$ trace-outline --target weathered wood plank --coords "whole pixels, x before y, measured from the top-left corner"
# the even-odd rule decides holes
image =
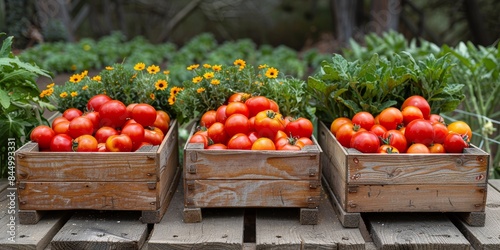
[[[104,212],[92,211],[77,211],[68,221],[54,237],[51,243],[51,250],[82,249],[141,249],[149,233],[147,224],[144,224],[139,220],[140,212],[108,211]]]
[[[317,225],[301,225],[298,219],[299,213],[297,209],[290,208],[270,209],[257,209],[256,222],[256,249],[365,249],[365,242],[358,228],[344,228],[336,217],[332,207],[329,202],[327,197],[323,194],[319,208],[319,219]]]
[[[184,223],[182,217],[183,207],[183,191],[182,186],[180,184],[164,217],[160,223],[154,225],[154,229],[148,242],[148,250],[173,249],[200,249],[204,248],[209,249],[230,249],[239,250],[243,248],[244,213],[242,209],[209,209],[203,210],[203,221],[199,223]]]
[[[319,198],[321,190],[320,185],[315,188],[310,188],[311,182],[299,180],[193,180],[187,180],[185,185],[187,185],[185,200],[186,207],[316,207],[318,200],[310,202],[309,198],[314,197]]]
[[[377,248],[385,250],[392,249],[448,249],[452,250],[463,249],[470,250],[470,244],[462,234],[444,214],[438,213],[366,213],[364,217]]]
[[[486,205],[486,218],[484,227],[472,227],[461,221],[457,219],[456,225],[470,242],[475,249],[500,249],[500,192],[497,190],[500,190],[500,180],[489,180],[490,185],[488,188],[488,195]]]
[[[341,204],[339,200],[333,192],[328,182],[324,177],[323,179],[323,189],[326,194],[327,194],[333,209],[342,225],[345,227],[350,228],[356,228],[360,226],[361,216],[361,214],[359,213],[350,212],[350,213],[345,212],[343,205]]]

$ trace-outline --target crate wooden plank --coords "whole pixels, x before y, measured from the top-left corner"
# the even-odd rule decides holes
[[[104,212],[92,211],[79,211],[74,214],[55,236],[52,240],[51,245],[51,250],[82,249],[141,249],[149,233],[148,226],[139,221],[140,212],[108,211]]]
[[[277,209],[258,209],[256,216],[256,249],[365,249],[365,242],[359,229],[355,228],[348,229],[343,227],[336,217],[332,207],[329,203],[326,195],[322,195],[319,212],[319,219],[317,225],[301,225],[297,219],[298,215],[298,210],[289,208]]]
[[[439,213],[368,213],[363,216],[371,233],[377,249],[448,249],[453,250],[462,249],[466,250],[470,249],[470,243],[454,225],[445,214]]]
[[[158,207],[156,190],[148,188],[147,183],[133,182],[35,182],[25,182],[24,185],[19,187],[19,195],[20,209],[25,210],[52,210],[75,209],[121,210],[156,210]]]
[[[306,207],[317,207],[321,190],[320,185],[316,185],[313,189],[310,181],[294,180],[193,180],[191,181],[185,181],[186,194],[185,195],[185,203],[187,207]]]
[[[238,250],[243,248],[244,213],[242,209],[207,209],[204,213],[203,221],[199,223],[184,223],[182,215],[184,207],[183,204],[183,188],[180,184],[167,211],[161,222],[155,225],[148,243],[148,250],[173,249],[200,249],[204,248],[213,249],[231,249]]]
[[[458,220],[456,224],[461,231],[465,236],[471,243],[474,249],[500,249],[500,180],[491,180],[490,178],[489,182],[490,186],[488,188],[488,196],[486,206],[486,218],[484,227],[474,227],[470,226],[463,222]]]

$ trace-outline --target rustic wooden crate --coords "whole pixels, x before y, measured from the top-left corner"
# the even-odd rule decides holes
[[[341,146],[325,124],[320,122],[318,126],[318,141],[324,152],[321,157],[325,187],[332,192],[332,201],[337,207],[338,214],[345,227],[357,227],[359,223],[359,213],[370,212],[455,212],[461,215],[472,226],[483,226],[485,221],[485,208],[487,192],[487,182],[489,163],[489,154],[476,147],[467,148],[463,154],[364,154],[354,149],[349,149]]]
[[[16,170],[19,206],[19,216],[21,224],[36,224],[45,210],[69,210],[78,209],[101,210],[119,210],[142,211],[141,221],[145,223],[156,223],[160,221],[166,210],[180,177],[180,168],[178,158],[178,124],[174,119],[160,146],[146,146],[135,152],[39,152],[37,143],[27,143],[16,152]]]
[[[314,145],[304,147],[302,151],[280,151],[222,150],[209,150],[203,149],[203,144],[187,143],[184,149],[184,166],[183,170],[184,184],[184,222],[198,222],[202,221],[201,208],[235,208],[252,207],[256,208],[271,207],[275,208],[292,207],[300,208],[300,218],[302,224],[316,224],[321,190],[321,175],[320,156],[321,150],[315,138],[313,138]]]

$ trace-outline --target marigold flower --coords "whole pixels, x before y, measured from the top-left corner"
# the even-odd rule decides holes
[[[201,87],[203,88],[198,88],[197,91],[197,93],[201,93],[205,91],[205,88]]]
[[[261,64],[263,65],[259,65],[258,68],[259,69],[263,69],[268,67],[267,64]]]
[[[71,97],[75,97],[79,94],[75,91],[71,92]]]
[[[155,86],[156,90],[161,90],[161,91],[165,90],[168,86],[168,84],[166,80],[161,79],[157,81],[156,80]]]
[[[240,71],[241,70],[245,68],[246,64],[246,62],[245,61],[241,59],[238,59],[234,61],[234,65],[237,66],[239,66]]]
[[[66,98],[68,95],[68,93],[66,92],[62,92],[60,95],[61,98]]]
[[[188,65],[187,70],[191,70],[190,71],[198,68],[199,66],[199,64],[194,64],[189,66]]]
[[[111,66],[106,66],[105,69],[108,70],[112,70],[115,69]]]
[[[214,77],[214,72],[208,72],[203,75],[205,79],[210,79]]]
[[[82,90],[87,90],[88,89],[88,85],[86,85],[82,87]]]
[[[75,83],[76,83],[80,82],[82,78],[80,74],[74,74],[70,77],[69,81]]]
[[[177,94],[183,90],[183,88],[177,87],[172,87],[170,91],[170,95],[173,96],[177,95]]]
[[[82,79],[88,75],[88,70],[84,70],[86,71],[83,71],[80,75]]]
[[[99,75],[97,75],[93,77],[92,80],[95,81],[100,82],[101,80],[101,76]]]
[[[211,80],[211,84],[214,85],[219,85],[220,84],[220,80],[216,79],[212,79],[214,80]]]
[[[134,70],[141,71],[145,69],[145,64],[141,62],[136,64],[135,63]]]
[[[47,89],[51,88],[55,86],[55,83],[50,83],[52,84],[48,84],[46,87]]]
[[[42,98],[45,98],[43,97],[48,96],[48,90],[47,92],[48,89],[44,90],[38,95]]]
[[[150,96],[151,99],[154,100],[155,100],[155,94],[153,93],[151,93]]]
[[[170,74],[170,70],[166,70],[162,72],[166,75],[169,75]]]
[[[192,81],[194,83],[198,83],[202,81],[203,79],[203,77],[199,76],[197,76],[193,78]]]
[[[266,71],[265,76],[269,78],[277,78],[279,71],[273,67],[270,68]]]
[[[203,64],[203,67],[206,68],[211,68],[211,65],[209,64]]]
[[[171,95],[168,100],[169,105],[174,105],[176,100],[176,96],[175,95]]]
[[[212,70],[213,70],[217,72],[221,71],[222,70],[222,66],[220,65],[214,65],[212,66]]]
[[[155,65],[152,65],[148,67],[147,70],[150,74],[155,74],[159,72],[160,71],[160,67]]]

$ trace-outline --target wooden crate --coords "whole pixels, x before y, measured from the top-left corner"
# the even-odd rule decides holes
[[[78,209],[101,210],[119,210],[142,211],[141,222],[146,223],[156,223],[160,221],[166,210],[178,182],[181,173],[178,159],[178,125],[175,119],[160,146],[146,146],[135,152],[91,152],[87,153],[79,152],[39,152],[37,143],[27,143],[16,152],[16,170],[19,206],[19,216],[21,224],[36,224],[45,210],[69,210]]]
[[[489,154],[476,147],[467,148],[463,154],[364,154],[354,149],[349,149],[341,146],[325,124],[320,122],[318,126],[318,141],[324,152],[321,157],[325,189],[331,191],[332,204],[336,205],[340,220],[347,227],[357,227],[359,223],[360,213],[369,212],[454,212],[463,217],[465,221],[474,226],[483,226],[485,221],[485,208],[487,192],[487,182],[489,162]]]
[[[187,143],[184,149],[184,166],[183,170],[184,184],[184,222],[198,222],[202,221],[201,208],[238,208],[249,207],[258,208],[269,207],[276,208],[293,207],[300,208],[300,220],[302,224],[316,224],[321,190],[321,177],[320,156],[321,150],[315,138],[313,138],[314,145],[304,147],[302,151],[274,151],[228,150],[209,150],[203,149],[203,144],[197,144]]]

